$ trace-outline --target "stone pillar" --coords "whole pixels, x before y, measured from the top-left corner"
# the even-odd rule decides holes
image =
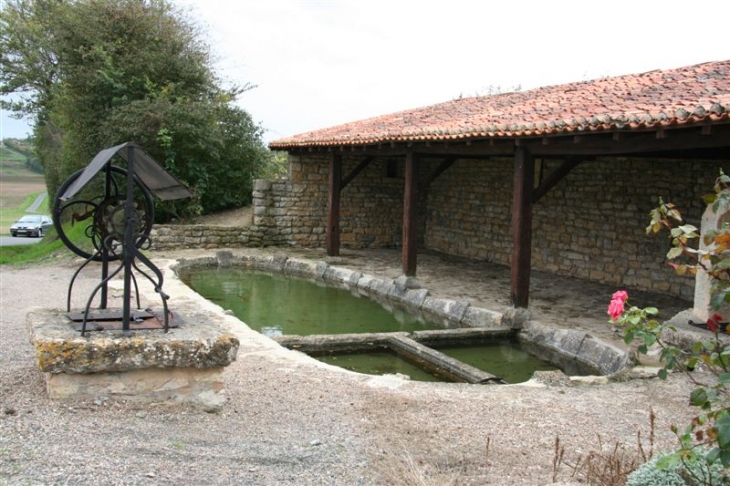
[[[695,279],[695,288],[693,314],[700,322],[704,322],[713,314],[717,311],[711,307],[711,296],[712,279],[703,269],[698,269]],[[705,235],[711,230],[717,230],[730,221],[730,212],[726,209],[717,213],[713,210],[712,205],[708,205],[702,217],[700,235],[701,233],[699,249],[707,251],[708,247],[704,242]],[[730,309],[726,306],[719,310],[723,318],[725,323],[730,317]]]

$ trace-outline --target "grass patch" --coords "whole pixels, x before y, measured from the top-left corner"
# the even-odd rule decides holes
[[[28,169],[25,165],[25,156],[4,146],[0,145],[0,234],[8,234],[9,226],[25,213],[37,196],[46,192],[46,186],[44,176]],[[39,206],[38,213],[49,214],[48,198]]]
[[[0,145],[0,161],[5,162],[21,162],[23,165],[27,159],[25,155],[22,154],[3,145]]]
[[[69,255],[70,251],[58,237],[55,228],[51,228],[41,241],[34,244],[30,244],[7,246],[0,247],[0,264],[7,264],[12,265],[37,261],[41,263],[47,260],[55,258],[62,255]],[[85,235],[83,225],[78,225],[67,231],[67,236],[73,243],[84,242],[89,239]]]

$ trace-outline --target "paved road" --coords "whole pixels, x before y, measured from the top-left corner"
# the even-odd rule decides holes
[[[37,213],[40,206],[47,196],[47,193],[43,193],[38,195],[32,204],[28,207],[26,211],[29,213]],[[46,211],[42,211],[40,212],[44,212]]]
[[[0,247],[4,246],[8,246],[25,245],[37,243],[43,239],[41,238],[17,237],[13,237],[9,235],[2,235],[0,238]]]

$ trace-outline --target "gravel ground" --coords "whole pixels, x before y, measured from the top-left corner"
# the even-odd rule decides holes
[[[236,362],[225,371],[228,402],[218,414],[178,406],[138,404],[110,399],[87,401],[50,401],[45,394],[43,377],[36,366],[24,319],[32,306],[63,308],[67,287],[77,264],[61,260],[40,266],[0,268],[0,484],[147,484],[242,484],[263,485],[286,484],[348,485],[367,484],[465,484],[536,485],[579,483],[581,478],[570,466],[592,451],[610,450],[618,441],[630,451],[636,450],[637,434],[649,436],[649,412],[652,408],[657,415],[655,450],[675,445],[669,424],[685,424],[694,411],[686,404],[691,385],[679,374],[666,381],[647,379],[601,385],[571,386],[562,381],[504,386],[487,386],[409,382],[397,377],[370,377],[327,366],[296,352],[285,350],[241,324],[236,330],[243,342]],[[75,286],[74,307],[80,307],[99,280],[95,269],[82,273]],[[554,468],[556,437],[564,449],[563,464]]]

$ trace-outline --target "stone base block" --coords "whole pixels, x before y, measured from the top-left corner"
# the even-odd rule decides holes
[[[213,410],[219,410],[225,402],[223,377],[223,368],[198,369],[188,368],[177,368],[175,369],[145,369],[111,373],[74,374],[58,373],[44,373],[48,396],[53,399],[92,399],[102,397],[116,398],[143,403],[151,403],[170,402]]]
[[[224,403],[223,369],[236,359],[239,342],[223,322],[224,316],[209,312],[190,304],[182,304],[175,310],[186,316],[185,324],[168,332],[161,330],[143,330],[125,333],[121,330],[93,331],[82,337],[64,311],[49,309],[32,309],[27,316],[30,338],[35,350],[38,366],[45,376],[48,394],[52,398],[66,398],[83,399],[107,397],[144,402],[171,402],[191,405],[208,409],[219,409]]]

